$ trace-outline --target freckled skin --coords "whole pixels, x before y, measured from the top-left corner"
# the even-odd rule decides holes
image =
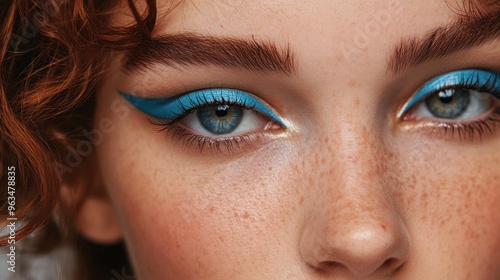
[[[456,16],[442,0],[404,1],[402,11],[394,15],[382,33],[372,34],[369,47],[359,49],[348,59],[342,56],[342,42],[353,42],[356,28],[365,26],[376,12],[386,9],[388,1],[365,0],[362,4],[349,1],[219,1],[191,0],[179,5],[156,30],[155,35],[184,30],[201,34],[237,36],[275,41],[282,46],[288,43],[297,55],[297,77],[279,77],[256,79],[261,75],[212,67],[174,69],[158,68],[126,77],[113,70],[99,92],[96,121],[109,117],[116,127],[96,149],[100,172],[120,221],[121,228],[138,279],[497,279],[500,275],[500,134],[497,130],[482,141],[459,141],[425,129],[402,129],[402,123],[395,118],[401,102],[410,97],[412,92],[389,93],[381,89],[390,88],[393,77],[385,71],[387,55],[402,36],[421,35]],[[199,154],[164,132],[158,132],[141,112],[127,105],[128,113],[124,120],[110,108],[113,101],[121,99],[115,89],[149,91],[146,79],[152,79],[153,84],[166,87],[171,83],[187,85],[202,76],[207,84],[220,83],[253,85],[263,100],[272,104],[281,117],[293,123],[293,130],[276,132],[282,137],[262,139],[250,145],[244,145],[231,156],[218,155],[216,151]],[[476,66],[474,54],[462,59],[461,63]],[[430,66],[422,65],[419,73],[424,77]],[[270,87],[278,90],[266,93]]]

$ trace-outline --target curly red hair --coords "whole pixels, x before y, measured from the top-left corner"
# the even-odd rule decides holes
[[[112,52],[131,49],[150,35],[156,21],[156,3],[152,0],[147,0],[147,10],[141,15],[132,1],[128,0],[128,6],[136,20],[136,24],[124,27],[111,25],[109,21],[117,1],[79,0],[70,1],[64,0],[57,1],[7,0],[0,11],[0,68],[0,169],[2,173],[2,183],[6,183],[7,166],[16,167],[16,204],[15,216],[24,223],[15,235],[18,240],[36,230],[44,227],[52,217],[55,209],[61,199],[61,180],[71,180],[71,174],[62,175],[63,147],[72,147],[83,136],[74,132],[76,127],[90,127],[93,113],[94,93],[99,83],[100,73],[105,72]],[[0,193],[2,218],[5,222],[7,206],[7,190]],[[7,237],[0,239],[0,246],[7,245]]]

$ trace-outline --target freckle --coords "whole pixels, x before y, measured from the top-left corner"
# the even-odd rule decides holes
[[[467,201],[464,207],[466,210],[470,210],[471,206],[470,202],[468,201]]]
[[[216,212],[215,211],[215,207],[211,206],[209,208],[209,212],[212,213]]]
[[[360,100],[357,96],[354,101],[354,105],[359,106],[360,104]]]
[[[354,87],[358,85],[358,83],[356,81],[352,80],[348,83],[348,87]],[[358,101],[359,103],[359,98]]]
[[[334,147],[331,145],[326,146],[328,147],[328,152],[329,154],[333,154],[335,151]]]
[[[299,203],[302,207],[304,201],[304,197],[302,196],[300,199]]]
[[[427,204],[427,200],[428,196],[427,192],[425,192],[422,194],[421,201],[425,207]]]
[[[299,189],[295,188],[294,191],[295,196],[298,196],[299,194]]]

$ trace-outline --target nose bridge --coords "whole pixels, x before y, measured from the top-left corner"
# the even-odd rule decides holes
[[[347,120],[344,127],[336,131],[335,139],[336,149],[324,149],[330,151],[321,153],[322,163],[318,184],[310,189],[319,190],[318,200],[314,207],[313,215],[306,226],[301,243],[301,248],[304,258],[311,266],[324,270],[345,270],[354,275],[363,276],[382,271],[389,273],[402,264],[406,259],[409,252],[409,237],[403,222],[400,218],[393,199],[390,194],[389,188],[392,180],[388,180],[388,174],[390,166],[390,156],[382,138],[376,133],[371,132],[366,126],[352,125]]]
[[[385,146],[385,142],[380,134],[367,122],[363,125],[359,125],[364,121],[350,117],[342,122],[343,124],[326,136],[330,140],[322,141],[324,146],[318,156],[322,158],[318,161],[323,163],[318,174],[318,188],[311,188],[319,191],[318,198],[322,202],[316,205],[322,205],[318,209],[320,216],[338,221],[347,219],[341,223],[366,223],[377,220],[383,221],[386,216],[392,212],[392,199],[389,195],[389,176],[391,163],[390,158],[390,153]],[[336,223],[326,223],[330,225]]]
[[[377,193],[379,192],[373,188],[380,188],[386,176],[389,172],[390,158],[390,152],[386,147],[385,142],[375,124],[371,124],[362,120],[362,116],[358,116],[359,120],[354,120],[353,116],[348,120],[344,120],[337,130],[329,132],[328,139],[335,139],[332,141],[323,141],[326,147],[322,147],[321,162],[326,163],[321,166],[323,176],[321,176],[323,188],[327,190],[343,191],[344,187],[350,189],[349,193],[358,192],[363,193],[371,191]]]

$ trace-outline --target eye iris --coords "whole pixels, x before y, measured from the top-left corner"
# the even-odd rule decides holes
[[[425,103],[430,112],[436,117],[446,119],[453,119],[461,116],[467,109],[470,103],[470,95],[467,89],[448,89],[437,92],[439,93],[434,94],[425,100]]]
[[[238,126],[241,122],[243,117],[244,109],[238,106],[220,105],[213,106],[208,106],[197,110],[197,115],[199,120],[201,124],[205,129],[211,133],[219,135],[223,134],[227,134],[233,132]]]

